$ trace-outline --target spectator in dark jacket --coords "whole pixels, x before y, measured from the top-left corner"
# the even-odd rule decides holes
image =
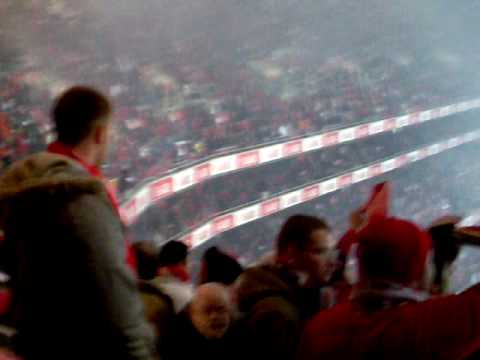
[[[431,292],[435,294],[446,294],[448,291],[449,270],[459,254],[460,250],[460,244],[453,234],[457,223],[462,219],[448,216],[439,219],[434,222],[429,229],[429,233],[432,239],[434,272],[433,280],[431,288]]]
[[[141,282],[140,287],[142,298],[143,299],[147,318],[155,329],[156,335],[156,345],[160,353],[164,354],[164,348],[171,332],[176,315],[183,311],[191,301],[194,293],[194,290],[187,267],[188,248],[184,243],[177,241],[170,241],[161,248],[159,253],[156,257],[156,263],[155,277],[148,281]],[[151,269],[147,269],[149,273]]]
[[[142,281],[149,281],[153,279],[156,275],[157,271],[157,265],[158,249],[152,241],[140,241],[135,243],[132,247],[136,260],[137,266],[137,270],[138,278]]]
[[[175,318],[175,312],[173,302],[170,296],[154,285],[151,281],[156,277],[158,262],[158,250],[151,241],[141,241],[134,244],[135,253],[137,260],[137,264],[139,279],[139,287],[141,296],[144,303],[145,315],[155,332],[157,350],[161,350],[165,337],[170,329]]]
[[[188,248],[184,243],[177,241],[170,241],[162,247],[157,259],[157,275],[150,283],[165,294],[170,297],[176,313],[181,312],[191,301],[193,294],[193,287],[187,267]]]
[[[200,282],[201,284],[214,282],[223,284],[228,286],[233,284],[242,273],[243,269],[239,262],[227,254],[221,251],[216,247],[212,247],[207,250],[203,256],[202,261],[200,277]]]
[[[193,358],[213,360],[234,359],[239,350],[238,345],[234,345],[235,338],[233,334],[233,311],[227,288],[220,284],[210,283],[201,286],[197,289],[194,297],[189,307],[182,312],[177,318],[172,332],[172,336],[168,342],[166,351],[163,355],[166,360],[188,360]]]
[[[13,298],[11,321],[18,331],[16,342],[17,349],[25,359],[83,359],[90,358],[151,359],[153,355],[151,330],[144,318],[143,310],[133,273],[125,264],[125,247],[122,224],[104,185],[85,168],[86,164],[99,165],[104,158],[108,144],[109,112],[108,101],[95,91],[83,88],[77,94],[84,102],[84,107],[70,109],[71,119],[56,114],[58,137],[70,144],[79,162],[57,154],[43,153],[32,156],[16,164],[0,178],[0,225],[4,230],[10,261],[6,266],[12,282]],[[70,106],[77,106],[79,98],[72,96]]]
[[[327,283],[334,270],[333,251],[335,245],[328,226],[322,219],[301,215],[297,215],[288,219],[281,229],[277,241],[276,257],[273,265],[260,266],[249,269],[237,280],[236,293],[239,309],[246,316],[242,321],[245,327],[244,332],[247,336],[251,351],[247,356],[256,359],[291,359],[295,357],[303,324],[322,307],[322,286]]]
[[[358,254],[360,281],[355,290],[351,301],[320,313],[308,324],[303,338],[299,358],[303,360],[334,359],[463,359],[480,348],[480,290],[478,285],[460,295],[445,296],[428,300],[428,293],[421,290],[428,288],[427,271],[431,248],[431,241],[428,235],[413,224],[406,221],[395,219],[384,219],[373,222],[358,233]]]

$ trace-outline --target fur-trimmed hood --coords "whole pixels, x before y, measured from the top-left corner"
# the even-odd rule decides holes
[[[27,204],[39,197],[66,197],[77,196],[81,194],[97,194],[104,198],[108,201],[108,196],[102,182],[89,174],[80,166],[73,161],[66,157],[59,155],[43,152],[26,158],[16,163],[9,169],[5,173],[0,176],[0,228],[5,218],[5,217],[12,205]]]

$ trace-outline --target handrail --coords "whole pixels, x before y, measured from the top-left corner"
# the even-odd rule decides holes
[[[480,139],[480,130],[476,130],[406,152],[400,152],[393,156],[369,164],[365,166],[355,167],[350,170],[277,193],[267,199],[254,201],[216,214],[202,224],[173,236],[170,240],[177,239],[183,241],[192,247],[196,247],[220,234],[248,223],[277,213],[291,207],[299,205],[360,182],[377,177],[384,174],[467,143],[473,142]]]
[[[126,224],[130,225],[150,206],[160,200],[215,177],[236,171],[247,169],[294,156],[347,142],[353,141],[409,126],[467,111],[480,107],[480,98],[475,100],[467,101],[387,119],[365,123],[292,140],[280,143],[275,143],[246,150],[226,155],[215,155],[192,166],[174,171],[168,175],[149,181],[131,195],[129,199],[122,204],[122,215]]]

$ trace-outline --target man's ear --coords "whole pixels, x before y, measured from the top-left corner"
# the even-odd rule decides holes
[[[93,132],[93,140],[95,144],[96,145],[100,144],[102,139],[102,132],[101,127],[97,125],[94,129]]]
[[[94,130],[93,137],[94,143],[97,145],[103,144],[107,141],[108,131],[107,126],[102,124],[100,124],[96,126]]]

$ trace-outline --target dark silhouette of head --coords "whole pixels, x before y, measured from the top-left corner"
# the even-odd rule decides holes
[[[242,266],[232,257],[221,251],[216,247],[210,247],[204,254],[202,260],[201,278],[200,280],[201,284],[214,282],[219,283],[226,285],[232,285],[238,277],[243,271]]]
[[[89,159],[97,165],[100,165],[105,160],[107,155],[110,135],[110,120],[112,111],[112,107],[107,97],[98,91],[92,88],[84,86],[76,86],[71,88],[58,97],[53,107],[52,116],[55,125],[57,136],[57,140],[63,144],[75,149],[81,149],[84,154],[87,153]]]

